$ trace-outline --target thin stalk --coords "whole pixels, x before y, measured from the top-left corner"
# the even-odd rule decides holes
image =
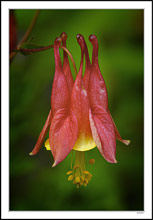
[[[14,58],[18,51],[21,45],[22,44],[27,40],[36,22],[39,14],[40,12],[40,10],[36,10],[36,11],[31,23],[28,28],[25,34],[21,40],[18,44],[15,51],[11,52],[10,56],[9,57],[10,61],[11,60]]]
[[[53,48],[54,48],[54,45],[50,45],[48,46],[43,46],[39,48],[34,48],[30,49],[28,48],[24,48],[20,47],[18,50],[18,51],[30,53],[28,54],[32,53],[36,53],[39,52]]]
[[[36,11],[31,23],[28,28],[25,34],[21,40],[18,45],[20,47],[23,42],[27,41],[28,38],[37,20],[37,18],[40,12],[40,10],[36,10]]]
[[[23,47],[18,48],[18,52],[19,51],[30,53],[34,53],[39,52],[53,48],[54,48],[54,45],[48,45],[50,46],[45,46],[43,47],[30,49],[26,48],[21,48]],[[72,56],[72,55],[67,48],[61,45],[60,44],[60,48],[62,48],[69,56],[73,65],[75,73],[75,76],[77,76],[77,70],[76,65]]]

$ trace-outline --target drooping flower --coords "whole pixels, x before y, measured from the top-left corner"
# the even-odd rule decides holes
[[[52,90],[51,99],[51,110],[44,126],[41,132],[35,147],[31,153],[32,156],[38,152],[44,140],[46,134],[49,128],[49,139],[45,143],[46,148],[51,150],[54,160],[53,167],[65,159],[66,157],[73,149],[76,153],[74,167],[66,173],[69,175],[68,180],[73,180],[73,183],[78,187],[81,185],[87,185],[92,176],[85,168],[85,159],[84,152],[92,149],[97,146],[98,149],[107,162],[113,163],[117,162],[115,157],[116,151],[116,138],[128,146],[129,141],[122,139],[115,125],[108,108],[108,98],[106,86],[99,67],[98,60],[98,42],[95,35],[90,35],[89,39],[93,46],[92,63],[90,61],[86,43],[82,35],[78,33],[77,40],[81,49],[81,60],[78,74],[74,83],[71,72],[67,55],[67,54],[64,50],[64,55],[63,66],[62,64],[59,52],[61,41],[66,48],[66,41],[67,37],[65,33],[62,33],[60,38],[56,38],[54,45],[55,67],[55,73]],[[83,65],[84,55],[86,63],[84,77],[83,74]],[[91,158],[90,163],[95,162]]]

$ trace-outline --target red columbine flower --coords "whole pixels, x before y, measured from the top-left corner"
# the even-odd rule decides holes
[[[66,51],[64,54],[63,67],[59,53],[59,49],[61,41],[66,48],[66,34],[62,33],[60,38],[56,38],[54,44],[55,66],[55,74],[53,84],[51,99],[51,110],[34,149],[31,153],[32,156],[38,152],[44,140],[46,134],[49,128],[49,139],[45,143],[46,148],[51,150],[54,158],[54,162],[53,166],[55,166],[66,158],[66,156],[70,153],[72,149],[76,152],[75,162],[72,169],[66,173],[69,175],[68,180],[73,180],[73,183],[78,187],[81,185],[87,185],[92,176],[85,168],[85,164],[84,151],[90,150],[97,146],[101,154],[108,162],[113,163],[117,162],[115,158],[116,150],[116,138],[127,145],[130,142],[122,139],[109,112],[108,105],[108,98],[105,83],[100,71],[98,61],[98,42],[95,34],[88,37],[93,46],[92,64],[90,62],[87,47],[83,36],[79,34],[77,36],[77,40],[81,48],[81,57],[80,68],[74,83],[73,80]],[[85,72],[83,77],[83,63],[84,55],[86,61]],[[93,158],[90,162],[94,162]]]

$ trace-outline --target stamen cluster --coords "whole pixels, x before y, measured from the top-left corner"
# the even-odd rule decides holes
[[[92,177],[92,175],[89,171],[85,170],[82,170],[80,166],[78,165],[77,165],[73,167],[73,170],[67,172],[67,175],[69,175],[68,180],[69,181],[73,181],[73,184],[76,184],[77,188],[78,188],[83,185],[86,186],[87,186]]]

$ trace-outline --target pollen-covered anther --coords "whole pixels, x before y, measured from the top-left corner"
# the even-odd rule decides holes
[[[72,181],[73,179],[73,175],[71,175],[68,177],[68,181]]]
[[[69,171],[66,173],[67,175],[72,174],[72,171]]]
[[[82,172],[85,174],[89,174],[89,171],[85,170]]]
[[[92,174],[88,171],[83,171],[83,172],[85,176],[85,180],[84,181],[87,185],[88,183],[91,179],[92,178]]]
[[[81,176],[81,182],[84,182],[84,178],[85,177]]]
[[[87,176],[87,177],[89,181],[92,177],[92,174],[90,172]]]
[[[78,166],[80,165],[75,165],[73,168],[74,170],[80,167]]]
[[[80,177],[78,175],[75,179],[76,183],[80,183]]]

